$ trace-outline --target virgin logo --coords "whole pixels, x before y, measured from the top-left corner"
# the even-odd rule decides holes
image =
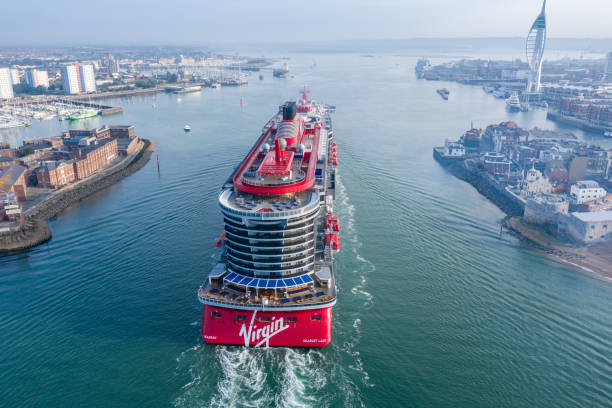
[[[243,336],[246,346],[254,345],[254,347],[258,347],[264,345],[268,348],[270,338],[286,329],[287,329],[291,326],[285,323],[283,318],[279,318],[270,322],[270,323],[258,328],[258,327],[254,325],[257,311],[254,311],[248,328],[248,330],[244,322],[239,332],[239,336]]]

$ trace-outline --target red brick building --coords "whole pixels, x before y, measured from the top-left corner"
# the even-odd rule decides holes
[[[88,177],[94,173],[107,165],[118,157],[118,144],[116,139],[105,139],[100,144],[84,148],[77,149],[74,156],[75,160],[74,166],[76,177],[78,180]]]
[[[48,188],[58,188],[63,186],[76,180],[76,177],[73,162],[59,161],[55,162],[50,162],[41,167],[36,170],[36,175],[39,187]]]
[[[27,168],[20,165],[13,165],[6,168],[0,172],[0,193],[16,193],[18,200],[24,200],[27,198],[26,183],[25,177]]]

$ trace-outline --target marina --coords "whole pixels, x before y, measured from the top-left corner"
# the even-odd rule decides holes
[[[0,103],[0,129],[5,129],[9,128],[31,126],[33,120],[41,121],[54,119],[61,120],[78,120],[99,115],[103,116],[121,113],[122,107],[115,107],[59,97],[60,98],[37,98],[33,100],[15,101]]]

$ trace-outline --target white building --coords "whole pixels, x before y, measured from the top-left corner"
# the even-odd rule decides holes
[[[67,94],[79,94],[81,91],[79,76],[79,72],[78,65],[68,65],[63,67],[62,68],[62,76],[64,84],[64,92]]]
[[[581,204],[601,198],[606,196],[607,194],[606,190],[600,187],[596,181],[584,180],[586,181],[578,181],[570,187],[570,193],[574,199],[577,204]]]
[[[551,194],[552,186],[549,180],[545,177],[542,174],[539,170],[533,168],[527,172],[523,185],[523,191],[528,194]]]
[[[605,79],[609,81],[612,81],[612,52],[608,52],[606,56],[606,58]]]
[[[87,93],[96,91],[95,74],[93,65],[80,65],[79,69],[81,88],[81,92]]]
[[[569,235],[574,239],[579,242],[586,244],[612,239],[612,211],[598,211],[596,212],[577,212],[571,213],[568,222],[567,227]]]
[[[40,70],[33,69],[26,72],[26,80],[29,85],[35,88],[39,86],[44,86],[42,87],[49,88],[49,83],[48,72]]]
[[[18,69],[10,69],[12,82],[13,85],[17,85],[20,84],[20,74]]]
[[[13,87],[10,69],[8,68],[0,68],[0,99],[7,98],[14,98]]]
[[[449,142],[447,139],[445,142],[444,152],[444,156],[451,157],[460,157],[465,156],[465,148],[463,144],[456,142]]]

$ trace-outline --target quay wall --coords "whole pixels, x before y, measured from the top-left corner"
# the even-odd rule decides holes
[[[477,189],[480,193],[496,205],[509,216],[522,216],[524,212],[524,204],[515,196],[506,190],[505,187],[496,182],[485,170],[479,169],[477,165],[469,160],[455,161],[449,162],[440,159],[440,155],[436,154],[434,149],[434,158],[455,176],[460,179],[467,182]]]
[[[142,138],[140,149],[133,155],[105,169],[89,178],[58,190],[50,194],[48,198],[29,209],[25,212],[22,227],[0,234],[0,253],[6,253],[28,249],[51,239],[51,232],[46,221],[71,205],[98,191],[110,186],[141,169],[149,160],[156,147],[155,142]]]
[[[547,119],[579,128],[586,131],[602,133],[605,131],[612,131],[612,128],[607,127],[594,124],[587,122],[587,121],[576,118],[565,116],[558,113],[549,111],[547,114]]]

